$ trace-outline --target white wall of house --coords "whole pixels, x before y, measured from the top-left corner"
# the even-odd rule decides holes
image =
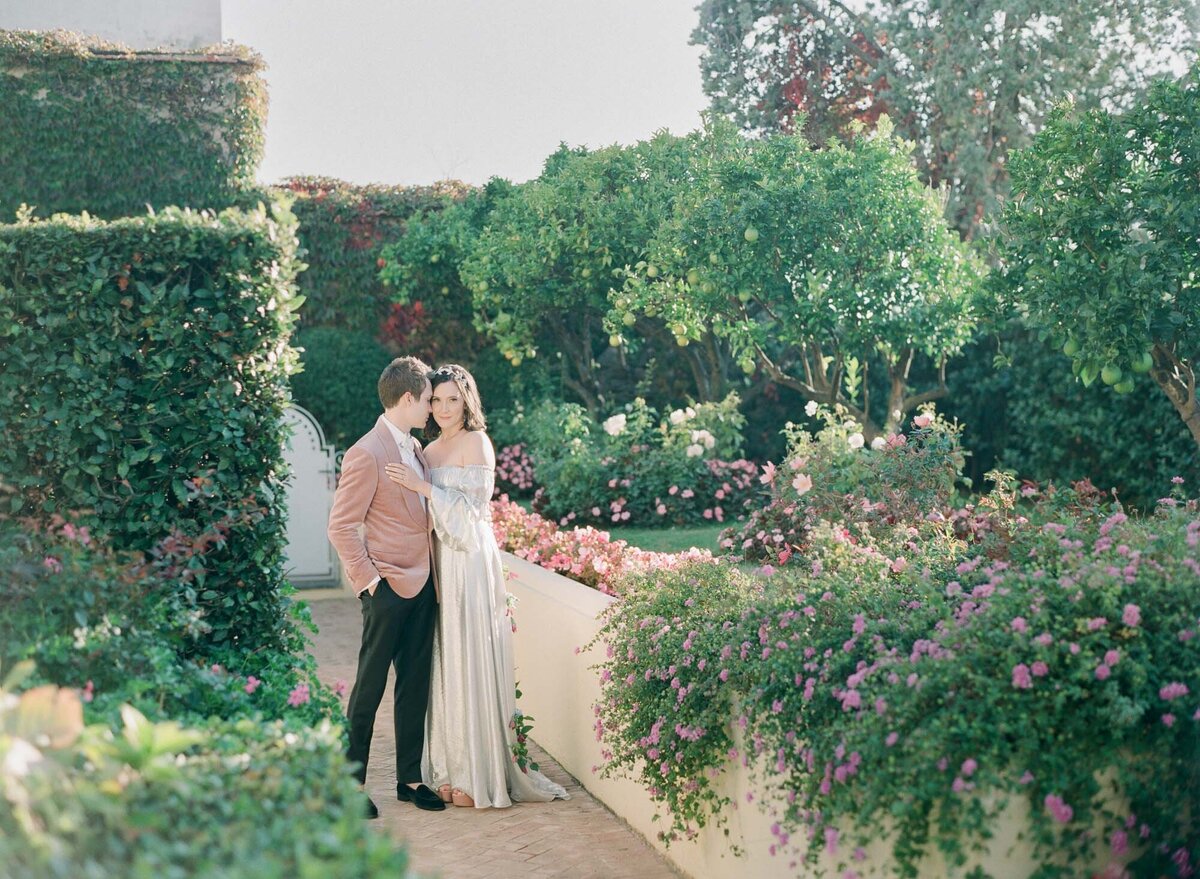
[[[194,49],[219,43],[222,39],[221,0],[70,0],[0,0],[0,30],[45,30],[62,29],[98,36],[110,41],[123,43],[134,49]]]

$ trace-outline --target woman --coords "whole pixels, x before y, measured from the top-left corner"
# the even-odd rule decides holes
[[[568,796],[563,788],[535,771],[522,772],[515,760],[516,734],[510,726],[516,711],[511,622],[507,616],[505,578],[490,519],[495,461],[474,379],[465,369],[449,364],[432,373],[431,423],[425,435],[437,437],[425,447],[430,482],[403,464],[388,464],[388,478],[426,497],[436,533],[440,598],[439,619],[434,641],[432,679],[422,770],[423,780],[447,802],[476,808],[507,807],[514,801],[547,801]]]

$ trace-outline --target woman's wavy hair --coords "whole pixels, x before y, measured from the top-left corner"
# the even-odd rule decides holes
[[[486,429],[486,420],[483,413],[481,400],[475,379],[465,368],[455,364],[448,364],[439,367],[428,375],[434,394],[440,385],[448,383],[456,383],[462,394],[464,405],[464,429],[473,431]],[[423,432],[423,436],[431,439],[440,435],[441,430],[431,414],[426,427]]]

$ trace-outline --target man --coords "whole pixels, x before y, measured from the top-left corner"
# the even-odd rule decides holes
[[[394,359],[383,371],[377,386],[384,412],[373,429],[346,452],[327,531],[362,605],[363,631],[355,683],[348,704],[349,738],[348,759],[356,764],[358,782],[364,785],[376,712],[384,694],[389,664],[395,668],[394,704],[397,786],[397,798],[428,810],[442,810],[446,806],[433,790],[420,783],[425,717],[429,697],[432,641],[437,612],[436,584],[433,569],[430,519],[424,498],[386,478],[387,463],[402,463],[426,476],[429,472],[418,443],[410,435],[411,429],[424,427],[430,414],[430,368],[413,356]],[[378,817],[378,807],[368,798],[367,817]]]

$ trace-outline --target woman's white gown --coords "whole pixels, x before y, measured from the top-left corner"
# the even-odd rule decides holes
[[[422,764],[423,779],[432,789],[448,783],[472,796],[477,808],[510,806],[512,802],[546,801],[567,797],[566,790],[532,769],[523,773],[512,756],[516,735],[510,725],[516,711],[511,619],[507,616],[505,577],[489,514],[494,484],[493,470],[485,465],[439,466],[431,469],[432,495],[429,506],[436,532],[440,599],[439,617],[434,639],[430,699]]]

